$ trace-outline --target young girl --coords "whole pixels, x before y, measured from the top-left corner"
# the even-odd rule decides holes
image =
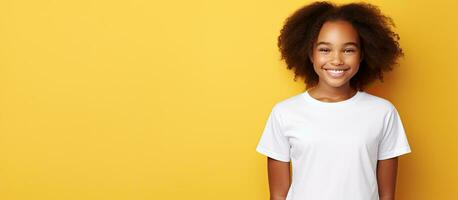
[[[395,107],[387,100],[367,93],[362,90],[377,78],[383,82],[383,72],[391,70],[403,53],[398,42],[399,36],[390,29],[394,24],[390,18],[382,14],[377,7],[366,3],[354,3],[338,6],[328,2],[315,2],[300,9],[287,19],[279,37],[278,44],[282,57],[285,61],[288,69],[294,69],[295,74],[294,81],[298,75],[305,78],[306,91],[277,103],[273,107],[256,150],[267,157],[270,200],[394,200],[398,156],[411,152],[400,117]],[[290,184],[290,161],[292,165],[292,180]]]

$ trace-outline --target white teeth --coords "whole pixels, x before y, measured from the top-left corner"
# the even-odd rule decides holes
[[[343,72],[345,70],[339,70],[327,69],[327,71],[336,72]]]

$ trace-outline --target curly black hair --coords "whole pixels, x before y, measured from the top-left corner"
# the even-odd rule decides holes
[[[362,90],[368,85],[377,79],[383,82],[383,72],[391,71],[397,63],[398,58],[404,56],[403,52],[398,41],[400,38],[398,34],[392,31],[391,27],[395,27],[393,20],[389,17],[381,13],[380,9],[372,4],[360,2],[358,3],[351,3],[338,6],[329,2],[314,2],[299,9],[286,19],[278,37],[278,45],[281,55],[281,60],[285,61],[289,70],[294,69],[294,81],[299,77],[304,77],[306,89],[317,85],[319,78],[315,71],[309,57],[317,38],[321,28],[325,22],[330,21],[344,20],[352,24],[352,25],[358,33],[361,45],[361,50],[363,57],[358,72],[354,75],[350,81],[350,86],[355,89]]]

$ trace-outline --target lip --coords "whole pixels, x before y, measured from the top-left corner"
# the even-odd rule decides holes
[[[324,68],[323,68],[330,77],[335,78],[339,78],[344,76],[345,74],[349,69],[349,68],[344,69],[340,69],[344,71],[340,72],[333,72],[330,70],[340,70],[338,69],[334,69],[328,68],[330,69]]]
[[[322,68],[325,70],[342,70],[346,71],[350,69],[351,68]]]

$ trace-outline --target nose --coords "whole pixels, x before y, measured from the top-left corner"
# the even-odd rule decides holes
[[[340,52],[337,52],[333,55],[331,63],[334,65],[342,65],[343,63],[343,61],[340,56],[342,56],[338,53]]]

